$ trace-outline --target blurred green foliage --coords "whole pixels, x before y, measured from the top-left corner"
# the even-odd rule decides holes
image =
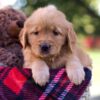
[[[68,20],[72,22],[75,29],[76,33],[87,35],[92,35],[97,36],[99,35],[100,37],[100,15],[99,17],[97,7],[98,3],[97,1],[99,0],[26,0],[26,6],[25,4],[21,9],[29,16],[36,8],[50,4],[52,4],[56,5],[58,9],[59,9],[65,13]],[[25,2],[25,0],[19,0],[24,2]]]

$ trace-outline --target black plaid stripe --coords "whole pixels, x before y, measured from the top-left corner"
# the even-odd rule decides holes
[[[16,100],[17,96],[14,92],[11,91],[13,90],[11,90],[7,87],[4,85],[2,81],[0,81],[0,100]]]
[[[8,67],[6,67],[2,68],[4,67],[0,68],[0,80],[4,81],[3,80],[5,79],[12,68]]]

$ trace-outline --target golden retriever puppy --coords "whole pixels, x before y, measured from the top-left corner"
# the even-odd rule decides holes
[[[87,54],[82,51],[77,45],[77,41],[75,32],[74,31],[71,23],[66,19],[65,15],[54,6],[52,5],[48,5],[48,6],[40,8],[39,8],[35,11],[33,13],[26,21],[23,29],[20,36],[20,39],[23,46],[24,62],[24,67],[28,67],[32,69],[32,74],[33,78],[37,84],[41,85],[41,86],[46,84],[47,81],[48,83],[49,77],[49,68],[55,68],[65,66],[66,71],[70,80],[77,85],[81,83],[84,80],[85,74],[83,67],[90,67],[91,69],[91,61]]]

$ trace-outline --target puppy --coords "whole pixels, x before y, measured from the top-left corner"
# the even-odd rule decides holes
[[[81,50],[77,45],[77,38],[75,32],[74,32],[72,24],[66,19],[65,15],[54,6],[52,5],[48,5],[48,6],[40,8],[33,12],[33,14],[27,19],[20,35],[20,39],[23,46],[24,63],[24,67],[28,67],[32,69],[32,75],[35,82],[41,86],[46,84],[48,82],[49,78],[49,68],[55,68],[65,66],[66,71],[70,80],[77,85],[81,83],[84,80],[85,74],[83,67],[86,67],[91,68],[91,61],[88,55]]]

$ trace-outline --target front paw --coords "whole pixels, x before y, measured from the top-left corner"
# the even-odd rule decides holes
[[[39,62],[32,65],[32,76],[35,82],[41,86],[44,86],[49,80],[49,75],[50,77],[49,72],[49,68],[48,67],[45,63],[41,62],[43,63]],[[41,64],[40,65],[40,63],[41,63]]]
[[[72,66],[74,67],[71,66],[69,67],[67,67],[66,72],[67,70],[68,79],[69,77],[70,81],[77,85],[81,84],[82,82],[85,78],[85,74],[84,70],[82,66],[78,67]]]
[[[33,72],[33,75],[32,76],[35,82],[41,86],[44,86],[49,80],[49,72],[47,71],[38,71],[40,72],[36,71],[38,72]]]

